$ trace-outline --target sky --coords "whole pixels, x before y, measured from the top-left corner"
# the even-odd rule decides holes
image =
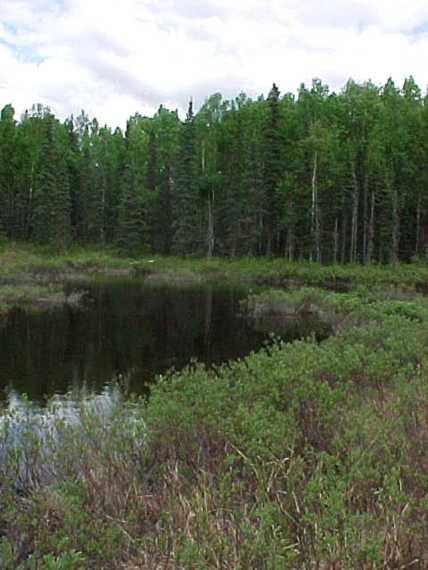
[[[9,103],[14,106],[17,116],[37,102],[49,106],[56,116],[63,119],[83,109],[102,124],[124,127],[127,119],[135,113],[152,115],[161,105],[184,112],[191,97],[197,109],[212,93],[219,92],[226,98],[232,98],[243,92],[252,97],[267,94],[274,81],[283,92],[295,92],[302,82],[310,85],[312,78],[319,78],[334,91],[339,91],[350,77],[360,83],[370,79],[380,86],[391,76],[399,87],[405,78],[412,74],[424,93],[428,83],[428,0],[101,0],[0,0],[0,108]]]

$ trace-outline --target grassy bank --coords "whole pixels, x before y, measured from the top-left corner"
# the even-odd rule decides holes
[[[72,282],[81,282],[98,277],[121,275],[140,276],[154,283],[171,283],[217,281],[223,279],[249,281],[281,287],[292,287],[304,284],[332,288],[338,290],[349,290],[362,285],[370,287],[394,287],[412,292],[428,290],[428,264],[400,264],[393,266],[330,265],[326,266],[314,263],[302,262],[291,263],[281,258],[200,259],[165,257],[145,255],[132,258],[124,256],[115,248],[75,248],[60,253],[45,248],[15,243],[3,243],[0,247],[0,314],[17,304],[29,307],[56,305],[71,302],[64,284]]]
[[[3,244],[0,248],[0,314],[7,312],[12,306],[24,306],[28,308],[40,308],[67,303],[77,303],[78,299],[70,294],[70,288],[65,287],[66,283],[83,281],[102,275],[128,274],[132,272],[132,260],[120,256],[112,250],[88,249],[75,249],[62,253],[54,252],[49,249],[20,244]]]
[[[424,296],[404,294],[392,288],[386,297],[383,286],[379,292],[363,289],[345,295],[308,288],[302,292],[270,292],[249,300],[249,306],[305,307],[344,319],[350,324],[319,345],[311,340],[275,345],[211,372],[197,364],[171,377],[160,379],[148,402],[133,400],[115,408],[109,417],[79,409],[79,420],[70,424],[61,415],[53,416],[54,429],[48,429],[42,438],[31,413],[11,454],[7,439],[13,428],[13,411],[3,428],[0,448],[4,454],[0,482],[0,559],[2,568],[150,568],[203,569],[422,568],[426,567],[428,467],[428,305]]]
[[[100,273],[130,273],[146,275],[177,275],[193,277],[198,276],[207,279],[215,279],[219,277],[256,280],[277,285],[287,284],[291,279],[308,284],[325,284],[351,286],[362,284],[387,284],[428,286],[428,264],[371,265],[367,267],[359,265],[323,265],[305,262],[289,262],[282,258],[273,259],[248,257],[244,258],[223,258],[201,259],[166,257],[143,255],[132,258],[124,256],[115,248],[74,248],[60,253],[44,248],[16,243],[0,245],[0,254],[1,282],[23,282],[27,280],[45,282],[62,281],[66,277],[82,276]]]

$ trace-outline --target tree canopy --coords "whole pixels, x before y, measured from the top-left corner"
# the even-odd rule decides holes
[[[0,114],[0,232],[10,239],[46,244],[61,250],[73,244],[116,244],[130,253],[147,252],[186,255],[271,255],[318,261],[359,263],[408,261],[414,256],[424,256],[428,240],[428,100],[410,76],[399,89],[390,78],[384,86],[350,81],[336,94],[316,78],[310,87],[301,84],[298,95],[282,94],[274,83],[267,97],[253,100],[243,93],[232,100],[224,100],[220,92],[210,96],[195,114],[191,101],[185,121],[180,120],[177,112],[161,107],[151,118],[137,114],[129,118],[125,132],[101,126],[84,113],[61,122],[48,109],[38,104],[16,121],[13,105],[5,105]]]

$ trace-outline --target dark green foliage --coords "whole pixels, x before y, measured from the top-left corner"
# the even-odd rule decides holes
[[[201,242],[198,198],[196,176],[194,119],[192,104],[190,100],[187,116],[182,130],[176,168],[176,179],[172,192],[173,232],[171,250],[174,254],[185,255],[201,253]]]
[[[149,133],[148,151],[146,171],[146,187],[150,194],[151,198],[148,207],[148,217],[147,222],[152,249],[164,255],[169,253],[171,245],[171,226],[172,222],[171,207],[171,167],[169,162],[164,163],[161,172],[158,166],[158,141],[155,131],[152,129]]]
[[[235,111],[231,116],[231,133],[230,148],[231,152],[230,156],[229,169],[227,176],[229,180],[229,185],[225,207],[224,218],[227,231],[227,239],[226,246],[229,254],[233,257],[242,253],[241,239],[242,223],[242,211],[245,204],[243,197],[244,183],[243,179],[244,167],[244,137],[242,121],[239,111]]]
[[[173,232],[172,201],[172,192],[174,181],[173,175],[175,159],[178,150],[179,138],[179,133],[181,125],[176,112],[169,112],[161,106],[151,121],[149,136],[149,143],[147,161],[146,184],[151,194],[148,206],[148,222],[150,237],[150,242],[153,250],[162,254],[170,253]]]
[[[68,246],[71,236],[70,201],[69,173],[66,163],[66,157],[62,145],[60,126],[53,117],[48,115],[44,120],[44,139],[42,143],[39,172],[35,184],[32,213],[32,237],[37,243],[50,245],[59,250],[63,250]]]
[[[239,248],[236,252],[240,255],[255,255],[262,252],[260,247],[261,243],[263,228],[264,196],[261,169],[261,162],[255,136],[246,142],[246,146],[240,160],[242,161],[243,165],[241,174],[242,178],[241,183],[242,192],[240,198],[239,237]]]
[[[172,183],[171,166],[167,163],[160,174],[160,181],[151,211],[151,242],[155,251],[163,255],[168,255],[171,249],[172,233],[172,196],[171,198]]]
[[[110,168],[106,159],[105,134],[95,129],[90,133],[87,125],[82,137],[81,150],[77,197],[75,201],[74,218],[78,240],[84,244],[103,244],[105,240],[105,219],[107,184],[106,177],[109,173]]]
[[[157,149],[156,133],[152,130],[149,134],[148,151],[147,167],[146,178],[146,186],[151,192],[155,192],[157,187],[158,181],[158,172]]]
[[[121,197],[119,207],[119,213],[117,233],[117,243],[121,249],[129,254],[136,254],[141,251],[144,243],[144,220],[142,200],[138,190],[135,174],[129,164],[125,164],[121,186]]]
[[[263,177],[265,200],[265,217],[264,221],[265,237],[265,251],[268,256],[277,251],[277,246],[274,242],[276,237],[278,221],[278,187],[281,180],[285,175],[283,160],[283,151],[281,125],[281,111],[278,87],[274,83],[267,99],[268,111],[264,133],[264,154]]]
[[[15,179],[17,175],[17,167],[15,155],[17,151],[16,136],[16,122],[14,119],[14,110],[11,105],[7,105],[1,110],[0,121],[0,227],[8,233],[11,237],[15,233],[13,229],[15,225],[14,220],[15,213],[14,208],[15,196],[18,191],[18,185]]]
[[[11,104],[4,107],[0,121],[0,232],[9,239],[31,240],[63,248],[71,243],[101,245],[126,241],[123,202],[138,201],[143,227],[140,240],[155,252],[188,255],[273,255],[328,263],[345,262],[365,264],[409,261],[415,256],[425,259],[428,240],[427,160],[428,138],[427,101],[410,75],[400,90],[390,78],[383,87],[349,80],[341,93],[333,93],[317,78],[309,89],[302,85],[296,98],[291,94],[281,95],[275,83],[267,96],[253,101],[244,94],[226,102],[218,92],[207,99],[195,115],[191,104],[185,121],[161,106],[152,118],[136,114],[129,119],[125,136],[118,128],[114,132],[81,114],[60,124],[48,109],[38,105],[16,122]],[[132,177],[132,199],[129,190],[121,196]],[[124,173],[127,163],[133,176]]]
[[[116,129],[112,134],[108,129],[103,129],[101,137],[101,147],[103,159],[103,165],[100,169],[104,178],[105,191],[104,198],[104,235],[106,243],[112,243],[116,237],[119,212],[120,192],[120,186],[123,173],[123,166],[125,162],[125,144],[121,129]]]
[[[66,162],[68,171],[68,175],[70,187],[70,220],[73,233],[73,240],[77,241],[77,237],[76,233],[79,222],[80,198],[79,194],[80,184],[80,174],[79,170],[80,166],[80,152],[78,134],[74,127],[73,116],[71,119],[66,122],[65,126],[67,130],[68,138],[68,144]]]

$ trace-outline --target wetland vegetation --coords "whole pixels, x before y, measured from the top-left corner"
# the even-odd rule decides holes
[[[428,273],[422,264],[391,267],[323,266],[254,259],[201,261],[153,258],[119,259],[112,253],[72,253],[49,257],[33,249],[3,249],[2,258],[16,259],[6,272],[16,285],[33,282],[50,288],[52,275],[56,290],[69,294],[76,283],[100,287],[100,275],[121,270],[118,279],[157,291],[153,275],[168,275],[178,288],[191,290],[224,278],[246,291],[236,297],[233,311],[253,323],[274,316],[292,328],[298,317],[316,319],[329,333],[318,338],[309,330],[291,343],[276,339],[247,355],[210,366],[192,361],[185,368],[158,376],[148,395],[123,395],[124,384],[90,390],[75,389],[76,396],[52,396],[42,409],[36,402],[18,396],[3,407],[1,428],[0,525],[0,559],[3,568],[236,568],[421,568],[426,566],[426,516],[428,427],[425,416],[428,403],[428,301],[420,290]],[[300,286],[310,273],[312,286]],[[64,275],[73,278],[64,286]]]

